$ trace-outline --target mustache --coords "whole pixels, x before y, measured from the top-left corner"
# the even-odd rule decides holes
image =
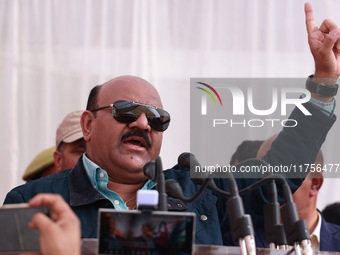
[[[143,138],[146,142],[147,145],[150,149],[152,146],[152,144],[150,140],[148,135],[146,133],[139,130],[132,130],[130,131],[124,135],[122,136],[121,141],[122,141],[132,136],[137,136]]]

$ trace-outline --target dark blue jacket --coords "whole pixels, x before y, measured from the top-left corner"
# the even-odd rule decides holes
[[[97,220],[98,208],[113,208],[112,203],[106,199],[89,183],[81,158],[75,167],[47,177],[30,182],[15,188],[7,194],[4,204],[26,202],[38,193],[59,193],[72,208],[80,219],[82,227],[82,238],[97,238]],[[298,109],[294,110],[289,118],[298,121],[298,127],[284,129],[273,144],[271,149],[264,158],[270,165],[287,164],[301,164],[313,162],[330,128],[335,121],[335,117],[328,117],[310,104],[305,104],[306,108],[311,112],[313,116],[305,116]],[[229,231],[228,213],[225,207],[226,198],[207,189],[199,199],[191,203],[184,203],[178,200],[169,199],[170,210],[182,210],[194,212],[197,214],[195,244],[208,244],[223,245],[222,238],[223,234]],[[250,214],[255,220],[263,216],[263,204],[268,202],[268,187],[265,186],[248,194],[243,197],[245,212]],[[183,170],[176,166],[164,172],[166,179],[174,179],[178,181],[183,189],[185,197],[192,197],[200,187],[191,181],[188,169]],[[256,179],[237,179],[239,190],[257,181]],[[288,179],[293,192],[301,185],[303,178]],[[229,191],[227,179],[219,179],[215,182],[222,190]]]
[[[320,251],[325,251],[340,252],[340,226],[325,221],[323,217],[320,218],[322,218],[320,234]]]

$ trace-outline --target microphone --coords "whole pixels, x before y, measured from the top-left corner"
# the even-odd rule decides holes
[[[274,178],[270,184],[270,203],[264,205],[265,233],[266,241],[269,245],[271,249],[276,249],[277,246],[280,249],[286,249],[287,242],[286,237],[283,226],[280,221],[280,206],[278,202],[277,195],[277,189],[276,184]]]
[[[308,255],[313,254],[313,251],[311,247],[310,237],[309,230],[307,224],[305,220],[299,220],[299,218],[296,206],[292,198],[291,192],[285,195],[290,196],[286,199],[286,203],[281,209],[282,219],[286,235],[288,244],[294,244],[295,253],[298,255],[302,253]]]
[[[217,187],[216,185],[211,178],[212,177],[208,177],[204,179],[198,178],[196,179],[192,178],[192,179],[196,184],[200,184],[201,186],[197,193],[192,197],[190,198],[184,196],[183,191],[181,187],[177,181],[173,179],[170,179],[166,180],[166,192],[170,195],[175,198],[177,198],[185,202],[191,202],[199,198],[206,188],[215,189],[220,191]],[[192,161],[196,167],[200,165],[196,158],[193,154],[189,153],[182,153],[178,158],[178,164],[182,167],[190,168],[190,161]]]
[[[168,211],[167,202],[167,195],[165,191],[165,179],[163,171],[162,162],[160,156],[157,156],[156,161],[157,185],[157,189],[159,193],[159,199],[158,210],[161,211]]]
[[[188,199],[184,196],[183,191],[179,184],[176,180],[172,179],[168,179],[167,181],[166,179],[166,190],[167,194],[175,198],[178,198],[182,200],[183,201],[187,202]]]
[[[189,198],[184,196],[183,191],[181,187],[177,181],[173,179],[167,179],[165,183],[166,189],[166,193],[175,198],[179,198],[181,200],[185,202],[191,202],[198,199],[199,198],[210,183],[211,179],[205,179],[205,182],[204,180],[203,184],[198,191],[193,197]]]
[[[193,154],[188,152],[183,152],[178,158],[178,163],[181,167],[188,168],[199,166],[201,165]],[[206,174],[205,176],[204,174],[204,178],[191,178],[192,181],[196,184],[203,185],[205,181],[205,179],[209,179],[211,180],[208,186],[207,187],[212,190],[223,195],[231,196],[230,195],[230,194],[224,192],[217,187],[210,174]]]
[[[160,156],[157,156],[156,160],[154,161],[150,161],[145,164],[143,168],[144,175],[149,179],[153,181],[157,181],[157,190],[159,194],[158,203],[158,210],[161,211],[166,211],[168,210],[167,205],[167,195],[165,191],[165,179],[163,171],[162,162]]]
[[[226,203],[227,210],[229,215],[229,220],[233,241],[238,241],[241,249],[241,254],[250,255],[256,255],[256,248],[254,235],[254,231],[252,221],[250,215],[244,213],[244,209],[243,202],[239,194],[235,179],[234,179],[232,174],[230,172],[228,182],[230,191],[232,196]]]
[[[152,181],[154,181],[155,182],[157,177],[156,166],[156,162],[154,161],[150,161],[146,163],[143,168],[143,172],[146,177]]]
[[[193,154],[188,152],[183,152],[185,153],[180,154],[178,158],[178,163],[180,166],[190,168],[191,165],[196,166],[200,166],[200,164],[196,158]]]

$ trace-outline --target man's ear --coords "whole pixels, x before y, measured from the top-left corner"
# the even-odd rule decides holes
[[[80,120],[83,134],[84,139],[86,142],[90,140],[92,131],[92,121],[94,117],[93,113],[87,110],[85,111],[84,111],[82,115]]]
[[[62,153],[56,150],[54,153],[54,164],[56,168],[58,171],[58,172],[62,170],[63,170],[62,167]]]
[[[317,173],[313,173],[313,178],[311,178],[311,188],[310,190],[311,194],[309,195],[313,196],[317,196],[318,192],[322,186],[324,179],[322,173],[315,172]]]

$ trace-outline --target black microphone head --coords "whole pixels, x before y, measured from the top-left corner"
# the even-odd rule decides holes
[[[175,198],[183,199],[182,198],[184,197],[183,192],[181,187],[177,181],[173,179],[167,179],[165,183],[166,189],[166,193]]]
[[[178,158],[178,164],[182,167],[190,168],[190,160],[191,158],[195,158],[195,156],[191,153],[187,152],[183,152],[185,153],[180,154]]]
[[[157,178],[156,163],[155,161],[150,161],[148,162],[144,165],[143,170],[145,176],[152,181],[156,181]]]
[[[200,165],[196,158],[194,154],[187,152],[183,152],[178,158],[178,163],[181,167],[190,168],[191,164],[192,164],[195,166],[200,166]],[[202,178],[191,178],[194,183],[196,184],[203,185],[204,182],[206,178],[210,178],[212,176],[208,175],[202,175]],[[214,181],[212,179],[208,186],[208,188],[209,188],[216,191],[218,189]]]

